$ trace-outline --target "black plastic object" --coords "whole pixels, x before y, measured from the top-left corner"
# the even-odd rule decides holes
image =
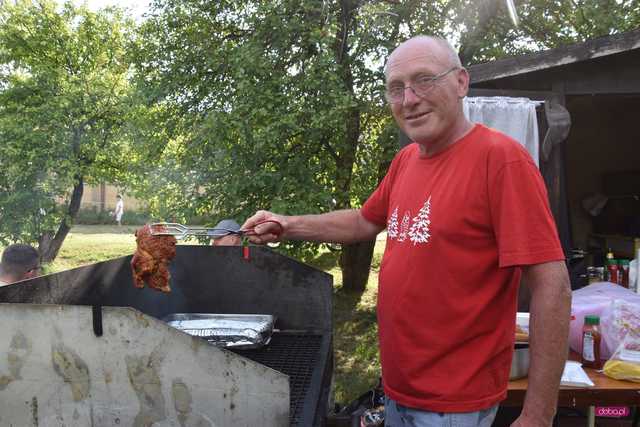
[[[102,306],[98,305],[93,305],[92,308],[93,330],[95,335],[99,337],[103,335],[102,311]]]

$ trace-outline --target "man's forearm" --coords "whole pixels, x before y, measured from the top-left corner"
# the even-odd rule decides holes
[[[292,216],[286,217],[286,222],[285,233],[282,238],[293,240],[302,240],[328,242],[343,243],[352,243],[360,241],[373,239],[381,229],[363,219],[359,211],[355,210],[342,210],[316,215]]]
[[[530,271],[525,277],[531,290],[530,354],[530,365],[528,379],[528,388],[523,409],[522,415],[531,419],[536,425],[550,425],[556,409],[559,383],[568,353],[568,336],[571,302],[570,286],[564,263],[549,263],[548,265],[532,266]]]

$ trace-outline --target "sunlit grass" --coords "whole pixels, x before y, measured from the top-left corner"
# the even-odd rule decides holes
[[[366,289],[362,295],[347,293],[342,290],[342,276],[337,261],[337,254],[333,254],[333,259],[328,261],[328,254],[321,255],[322,263],[311,263],[334,276],[334,352],[336,361],[334,371],[335,378],[334,391],[334,397],[336,402],[344,404],[348,403],[376,385],[380,375],[379,356],[377,334],[376,310],[378,271],[381,257],[384,250],[384,240],[379,240],[375,247],[371,271]]]
[[[58,256],[54,262],[48,267],[48,271],[55,272],[131,254],[135,251],[135,227],[99,226],[75,226],[65,240]]]

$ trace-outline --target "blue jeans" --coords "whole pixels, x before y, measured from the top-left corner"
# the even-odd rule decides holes
[[[492,424],[498,409],[498,405],[492,407],[481,411],[462,413],[445,413],[431,412],[405,407],[386,397],[385,400],[385,427],[490,427]]]

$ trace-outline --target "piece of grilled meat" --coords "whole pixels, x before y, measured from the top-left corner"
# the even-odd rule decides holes
[[[151,225],[146,225],[135,232],[136,238],[137,248],[132,259],[131,264],[135,286],[139,288],[144,288],[146,282],[149,287],[164,292],[170,292],[171,290],[169,285],[170,275],[168,268],[168,263],[175,257],[176,251],[176,240],[174,236],[152,235]]]

